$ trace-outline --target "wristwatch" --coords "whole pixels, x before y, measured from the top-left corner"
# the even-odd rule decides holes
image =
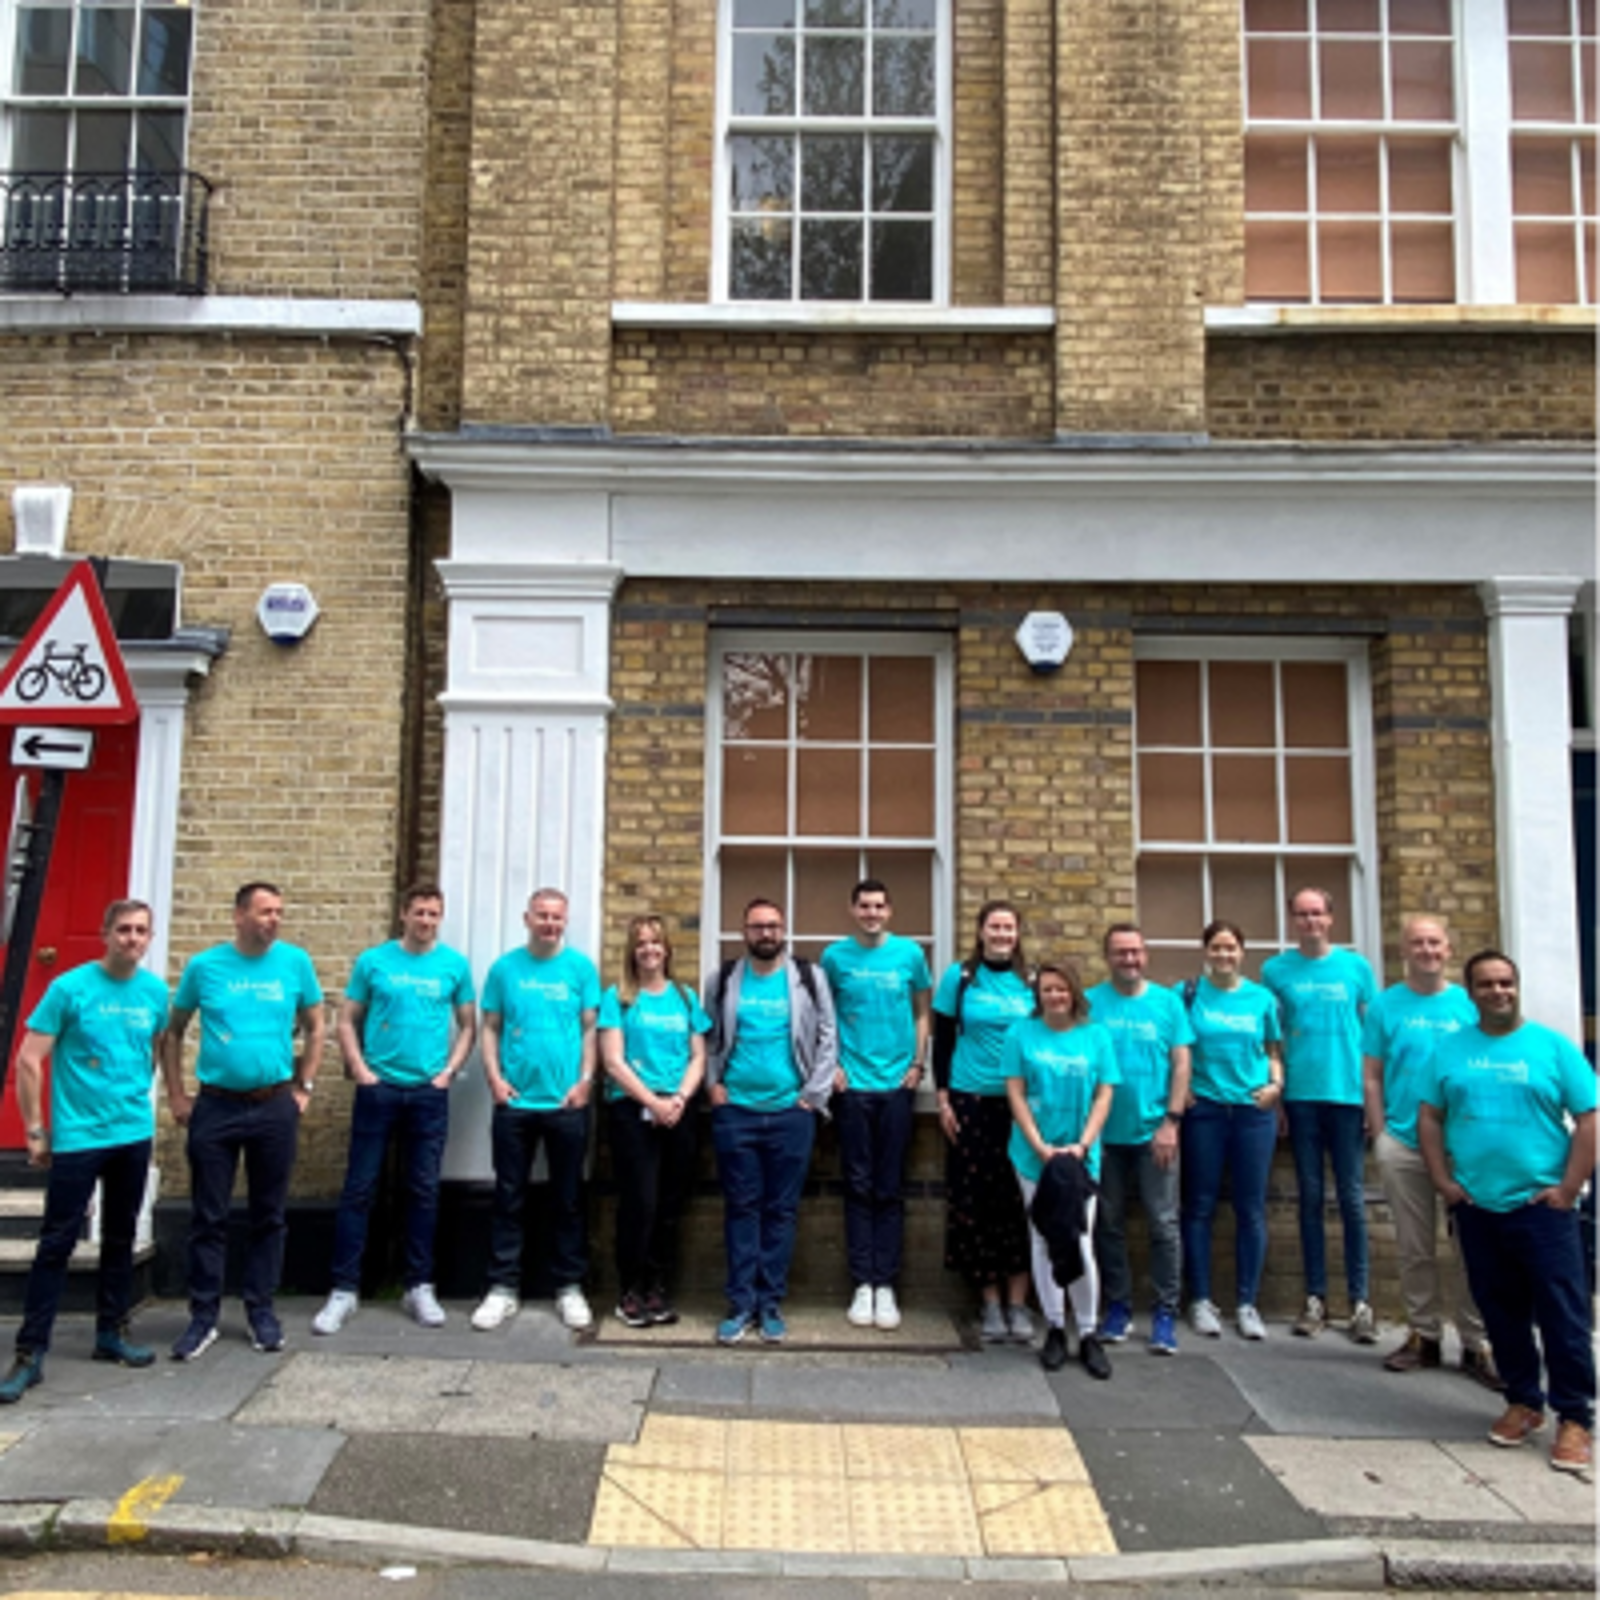
[[[313,1095],[315,1088],[315,1080],[296,1079],[293,1086],[308,1096]]]
[[[47,1129],[42,1126],[27,1128],[25,1131],[25,1136],[30,1139],[40,1139],[46,1137]]]
[[[1164,1111],[1163,1118],[1164,1121],[1176,1127],[1181,1124],[1184,1116],[1184,1112],[1170,1110]]]

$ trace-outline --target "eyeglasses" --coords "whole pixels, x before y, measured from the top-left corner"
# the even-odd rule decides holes
[[[769,933],[782,934],[784,925],[780,922],[763,922],[759,923],[746,923],[745,931],[751,933]]]

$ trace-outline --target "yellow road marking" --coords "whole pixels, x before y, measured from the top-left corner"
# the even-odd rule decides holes
[[[145,1520],[149,1515],[160,1510],[185,1482],[182,1474],[146,1477],[121,1497],[107,1525],[108,1542],[112,1544],[138,1543],[147,1537],[148,1529]]]

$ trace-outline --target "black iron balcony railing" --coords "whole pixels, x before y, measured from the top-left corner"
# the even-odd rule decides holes
[[[0,173],[0,292],[203,294],[207,289],[210,182],[196,172],[181,171],[156,175]]]

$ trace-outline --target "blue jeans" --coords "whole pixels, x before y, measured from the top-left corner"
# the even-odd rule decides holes
[[[858,1285],[893,1287],[901,1271],[904,1227],[903,1172],[913,1124],[914,1089],[900,1088],[886,1091],[847,1090],[833,1098],[832,1105],[838,1136],[843,1181],[848,1264],[852,1282]]]
[[[1183,1254],[1192,1298],[1212,1300],[1211,1259],[1213,1222],[1220,1198],[1225,1170],[1230,1176],[1235,1225],[1237,1304],[1255,1305],[1267,1251],[1266,1192],[1277,1136],[1276,1114],[1253,1105],[1235,1105],[1199,1098],[1184,1117],[1181,1140],[1183,1208],[1181,1229]]]
[[[727,1297],[731,1314],[748,1317],[777,1308],[786,1293],[788,1272],[795,1242],[798,1208],[815,1136],[816,1114],[797,1106],[767,1113],[727,1104],[713,1109],[713,1138],[725,1203],[725,1238],[727,1257]]]
[[[249,1242],[240,1294],[248,1311],[270,1307],[281,1276],[286,1234],[285,1206],[296,1152],[300,1111],[288,1089],[260,1102],[210,1093],[203,1086],[193,1105],[187,1141],[191,1178],[192,1215],[189,1248],[189,1291],[191,1316],[214,1322],[219,1314],[225,1276],[228,1222],[233,1185],[241,1155],[246,1171]]]
[[[1150,1245],[1150,1269],[1156,1308],[1176,1314],[1179,1309],[1182,1263],[1179,1216],[1180,1165],[1176,1160],[1164,1169],[1156,1164],[1152,1142],[1135,1145],[1101,1144],[1100,1190],[1094,1237],[1103,1297],[1109,1303],[1133,1304],[1133,1284],[1127,1249],[1126,1224],[1129,1197],[1136,1190],[1145,1213]]]
[[[582,1207],[582,1174],[588,1134],[588,1107],[535,1111],[497,1104],[492,1115],[491,1140],[495,1183],[491,1221],[489,1285],[519,1291],[524,1240],[523,1215],[528,1182],[540,1142],[545,1145],[553,1216],[553,1232],[550,1271],[556,1288],[581,1284],[587,1272],[586,1232]]]
[[[37,1249],[27,1282],[24,1315],[16,1340],[16,1350],[42,1356],[49,1348],[53,1326],[68,1273],[68,1262],[79,1239],[97,1181],[102,1184],[100,1264],[97,1279],[97,1332],[114,1332],[126,1321],[131,1301],[134,1245],[138,1214],[144,1197],[152,1147],[151,1141],[51,1155],[44,1217]]]
[[[1450,1214],[1461,1247],[1470,1289],[1484,1323],[1510,1402],[1543,1411],[1547,1392],[1541,1382],[1541,1346],[1550,1404],[1560,1418],[1592,1430],[1597,1376],[1589,1324],[1586,1272],[1577,1214],[1531,1203],[1503,1214],[1460,1203]]]
[[[1324,1155],[1331,1163],[1344,1237],[1346,1286],[1351,1304],[1368,1299],[1368,1255],[1364,1200],[1364,1108],[1321,1101],[1287,1101],[1286,1108],[1291,1146],[1297,1177],[1299,1227],[1307,1294],[1327,1300],[1325,1225]]]
[[[433,1281],[433,1251],[439,1201],[440,1170],[448,1132],[449,1091],[429,1084],[403,1086],[380,1080],[377,1084],[357,1086],[352,1104],[348,1164],[336,1222],[332,1277],[334,1289],[358,1291],[369,1220],[391,1134],[398,1132],[406,1193],[404,1286],[408,1289]]]

